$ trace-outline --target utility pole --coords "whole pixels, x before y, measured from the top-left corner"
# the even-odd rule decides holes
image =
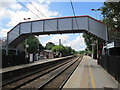
[[[26,37],[25,44],[25,50],[26,58],[28,58],[29,54],[28,56],[28,51],[29,45],[27,43],[27,39]],[[32,18],[23,18],[23,20],[27,21],[31,19]]]

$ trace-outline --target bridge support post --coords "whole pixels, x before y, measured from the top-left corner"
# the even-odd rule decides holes
[[[98,59],[98,50],[99,44],[99,40],[97,38],[97,44],[96,42],[97,46],[97,61]]]
[[[18,49],[16,49],[16,55],[18,55]]]
[[[7,33],[7,37],[6,48],[6,55],[8,55],[8,35]]]
[[[6,55],[8,55],[8,45],[6,48]]]

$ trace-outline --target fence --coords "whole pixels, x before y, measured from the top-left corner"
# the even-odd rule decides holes
[[[9,55],[5,56],[7,55],[2,55],[2,68],[16,65],[24,64],[28,62],[28,61],[29,60],[25,59],[25,55],[24,54],[21,54],[17,55]]]
[[[28,58],[25,58],[25,53],[23,53],[25,52],[21,53],[17,55],[7,55],[3,54],[2,57],[2,68],[12,66],[23,64],[28,64],[26,63],[34,62],[34,61],[39,59],[37,57],[34,53],[33,55],[30,59],[30,55],[28,55]]]
[[[102,55],[100,59],[99,64],[110,74],[120,83],[120,56],[114,56]]]

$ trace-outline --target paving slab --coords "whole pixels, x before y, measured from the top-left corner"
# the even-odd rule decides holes
[[[108,90],[112,89],[110,90],[116,89],[118,90],[118,82],[109,74],[99,65],[97,65],[97,60],[95,60],[88,56],[84,56],[81,62],[76,69],[72,75],[68,80],[66,84],[64,85],[63,90],[67,88],[80,88],[78,89],[83,88],[92,88],[97,89],[99,88],[105,90],[107,89]]]

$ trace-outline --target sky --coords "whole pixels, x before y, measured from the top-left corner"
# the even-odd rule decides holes
[[[70,16],[74,16],[71,6],[70,2],[69,0],[67,1],[63,0],[63,2],[62,2],[59,0],[58,1],[52,0],[54,1],[48,0],[24,0],[28,2],[23,2],[23,0],[8,0],[6,1],[4,0],[4,2],[0,2],[0,34],[0,38],[4,38],[7,36],[7,32],[9,31],[16,25],[20,22],[26,21],[23,19],[26,18],[31,18],[31,20],[43,19],[44,18],[59,17]],[[47,35],[40,35],[39,37],[40,43],[44,46],[45,46],[47,42],[52,42],[57,45],[59,44],[59,39],[61,39],[63,45],[66,46],[70,46],[77,51],[80,51],[85,49],[86,47],[84,40],[83,36],[82,38],[82,33],[78,33],[76,34],[65,34],[59,35],[61,34]],[[93,2],[94,0],[90,2],[86,1],[86,2],[81,1],[77,2],[74,0],[72,0],[75,12],[75,15],[78,16],[84,15],[88,15],[97,19],[100,20],[102,19],[102,16],[100,11],[94,12],[95,11],[91,11],[92,8],[97,9],[103,6],[103,2],[99,2],[100,0],[97,2]],[[38,12],[34,7],[34,6],[45,15],[45,17]],[[39,15],[40,18],[36,17],[31,11],[38,15]],[[29,10],[22,6],[19,2],[20,2],[29,9]],[[32,6],[29,2],[28,1],[32,2]],[[8,2],[9,1],[11,2]]]

